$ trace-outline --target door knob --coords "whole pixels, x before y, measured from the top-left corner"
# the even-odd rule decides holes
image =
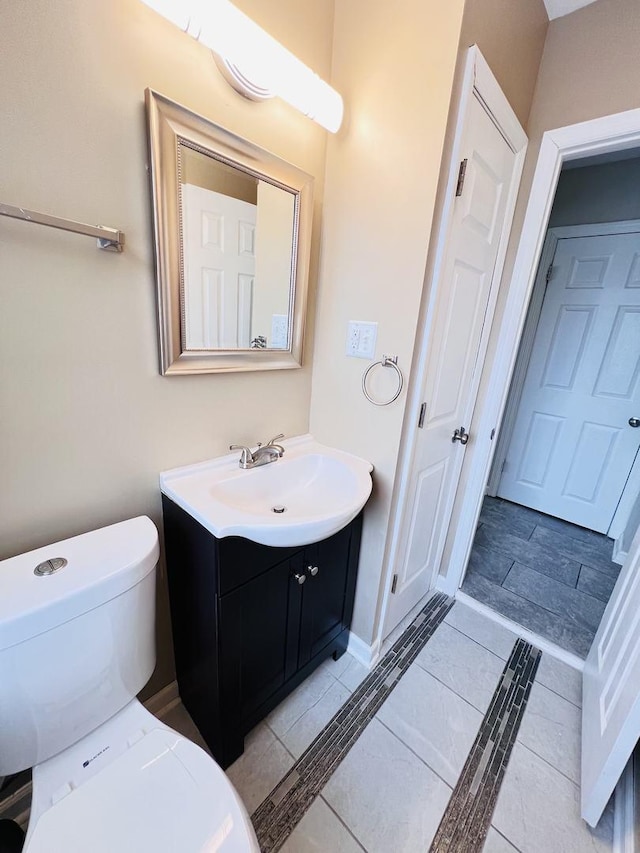
[[[297,580],[298,584],[302,585],[306,580],[307,575],[299,573],[295,573],[294,578]]]
[[[640,418],[635,417],[631,417],[628,422],[631,427],[636,428],[640,427]]]
[[[317,575],[319,570],[318,566],[314,566],[310,565],[307,568],[308,573],[312,576],[316,576]]]
[[[464,426],[459,427],[461,428],[455,430],[452,437],[452,443],[459,441],[463,445],[467,445],[469,438],[469,433],[467,433]]]

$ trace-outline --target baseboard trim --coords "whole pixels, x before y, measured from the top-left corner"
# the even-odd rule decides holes
[[[348,640],[347,652],[369,670],[376,664],[380,657],[380,643],[377,639],[373,644],[369,645],[351,631]]]
[[[635,838],[636,834],[635,823],[634,756],[632,755],[615,789],[613,843],[613,853],[634,853],[636,849]]]
[[[545,638],[497,612],[488,606],[478,601],[459,589],[454,597],[460,602],[481,613],[493,621],[507,628],[517,635],[538,648],[543,652],[547,653],[582,673],[585,661],[572,653],[558,646]]]
[[[148,699],[143,703],[146,709],[155,716],[162,717],[179,704],[180,700],[179,692],[177,682],[174,680]]]
[[[622,539],[616,539],[613,546],[612,561],[622,566],[624,563],[628,555],[628,552],[622,550]]]

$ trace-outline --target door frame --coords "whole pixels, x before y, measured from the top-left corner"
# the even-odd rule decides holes
[[[483,370],[488,382],[478,398],[474,427],[475,433],[479,437],[465,459],[466,473],[463,466],[464,487],[456,497],[452,519],[456,520],[454,537],[450,528],[447,571],[438,577],[437,588],[451,595],[456,595],[464,577],[480,512],[495,447],[490,439],[491,431],[498,428],[504,411],[528,307],[536,277],[560,172],[564,162],[611,151],[618,151],[640,146],[640,109],[635,109],[547,131],[543,134],[513,268],[509,281],[502,321],[493,331],[493,358],[485,362]]]
[[[505,261],[508,243],[528,141],[512,109],[477,45],[472,45],[467,52],[457,94],[456,119],[450,134],[449,156],[446,183],[440,190],[439,215],[433,226],[430,243],[434,246],[433,259],[428,259],[420,310],[400,448],[394,484],[390,521],[385,549],[382,577],[382,593],[375,648],[379,648],[385,635],[385,622],[394,574],[400,551],[400,537],[405,516],[411,509],[408,485],[418,431],[418,419],[427,372],[427,356],[431,341],[435,310],[442,285],[441,276],[453,216],[463,139],[469,105],[472,97],[476,96],[515,154],[514,175],[505,211],[505,216],[493,276],[487,312],[492,316],[497,299],[498,287]],[[484,357],[490,333],[485,329],[480,344],[480,358]]]
[[[546,273],[553,260],[559,240],[583,237],[591,237],[630,233],[640,233],[640,219],[552,227],[547,230],[528,308],[499,433],[485,494],[496,496],[503,468],[511,440],[521,400],[523,388],[546,292]],[[634,461],[607,533],[610,538],[617,539],[622,535],[629,512],[640,488],[640,454]]]

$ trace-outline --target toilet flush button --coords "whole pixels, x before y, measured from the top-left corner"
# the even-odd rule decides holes
[[[56,557],[44,561],[37,565],[34,570],[34,574],[37,576],[47,576],[52,574],[67,565],[68,561],[64,558],[60,557]]]

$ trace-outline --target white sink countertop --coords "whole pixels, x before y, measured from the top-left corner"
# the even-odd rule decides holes
[[[238,451],[203,462],[160,473],[161,491],[217,537],[239,536],[270,546],[300,546],[325,539],[346,526],[360,512],[372,490],[371,463],[354,455],[321,444],[308,434],[283,441],[284,456],[276,461],[251,469],[240,469]]]

